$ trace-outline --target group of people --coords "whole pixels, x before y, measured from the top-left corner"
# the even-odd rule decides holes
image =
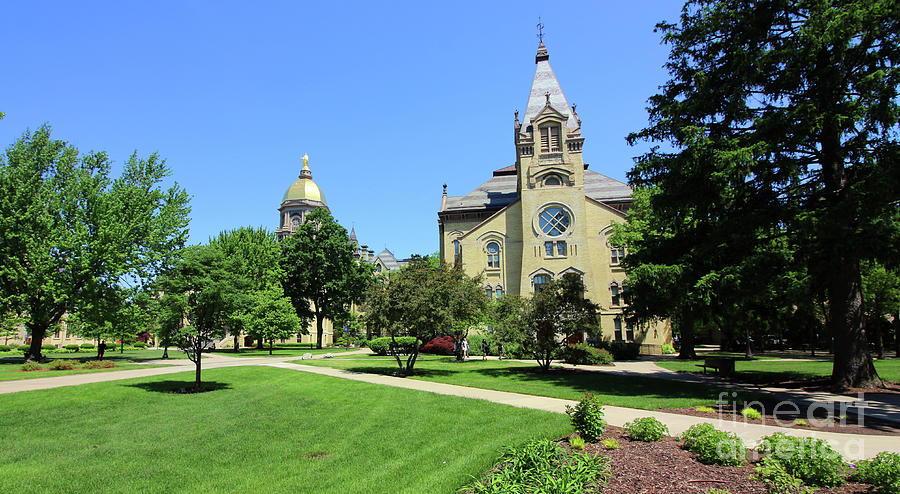
[[[461,347],[463,355],[463,360],[468,359],[469,355],[469,348],[468,338],[464,337],[461,343]],[[484,361],[489,353],[489,346],[486,340],[487,339],[483,339],[481,345],[482,355]],[[501,342],[497,342],[497,349],[500,361],[503,359],[503,346]],[[455,343],[454,344],[454,353],[456,352]]]

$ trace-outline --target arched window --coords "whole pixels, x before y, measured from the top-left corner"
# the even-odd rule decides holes
[[[487,253],[487,268],[500,268],[500,255],[499,257],[500,247],[497,242],[492,241],[487,244],[485,248]]]
[[[548,283],[550,282],[550,276],[545,274],[540,274],[535,276],[534,276],[533,280],[534,290],[535,293],[539,293],[543,291]]]
[[[492,299],[493,297],[493,292],[491,287],[489,286],[488,285],[485,289],[485,294],[488,299]]]
[[[557,186],[561,185],[561,181],[558,175],[549,175],[544,181],[544,186]]]
[[[454,253],[454,263],[458,265],[461,261],[461,255],[462,255],[460,243],[458,239],[457,239],[453,241]]]
[[[498,285],[496,288],[495,292],[496,298],[498,298],[502,297],[503,293],[503,289],[502,286]]]

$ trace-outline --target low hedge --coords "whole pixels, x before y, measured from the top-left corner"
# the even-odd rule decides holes
[[[617,341],[613,341],[611,342],[603,342],[600,344],[600,348],[604,348],[610,352],[616,361],[631,360],[637,360],[640,354],[640,343]]]
[[[414,337],[398,337],[393,339],[390,337],[381,337],[369,341],[368,345],[371,350],[377,354],[384,356],[388,355],[394,340],[396,340],[397,348],[396,353],[403,355],[407,355],[414,352],[420,343],[418,339]]]
[[[7,345],[0,345],[0,352],[7,352],[12,350],[13,349],[11,346]]]
[[[80,348],[85,349],[94,349],[95,347],[95,345],[91,343],[84,343],[80,345]]]
[[[47,368],[53,370],[71,370],[77,368],[78,361],[68,360],[63,360],[55,360],[49,364]]]
[[[102,361],[88,361],[83,363],[82,366],[83,369],[94,369],[111,368],[115,367],[115,362],[107,360]]]
[[[564,353],[564,362],[575,365],[607,365],[613,362],[613,355],[608,351],[604,349],[596,348],[587,344],[579,343],[567,347]]]
[[[144,349],[148,347],[148,344],[144,342],[140,341],[136,342],[135,342],[133,346],[137,349]]]
[[[78,352],[80,348],[81,347],[77,344],[69,344],[64,346],[64,348],[71,351]]]
[[[22,366],[22,370],[27,372],[30,371],[38,371],[43,369],[43,366],[41,364],[37,362],[32,361],[30,362],[25,362]]]
[[[30,345],[20,345],[16,348],[20,351],[26,352],[30,349]]]
[[[42,350],[49,351],[57,350],[57,348],[55,345],[51,344],[45,344],[41,346]]]

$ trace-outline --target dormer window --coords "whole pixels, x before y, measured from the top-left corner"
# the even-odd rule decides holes
[[[541,153],[554,152],[561,152],[560,130],[559,126],[540,127],[541,141]]]

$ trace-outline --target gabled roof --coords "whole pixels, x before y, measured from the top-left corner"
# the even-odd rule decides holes
[[[376,259],[379,259],[388,271],[394,271],[400,269],[401,265],[393,254],[386,248],[376,256]]]
[[[510,167],[506,167],[495,171],[493,177],[465,196],[447,197],[447,203],[443,211],[488,210],[500,209],[514,202],[518,199],[516,188],[517,178],[515,174],[509,175],[507,171]],[[585,195],[598,202],[616,202],[631,199],[632,190],[627,184],[590,170],[584,170],[584,177],[585,183],[584,187]]]
[[[549,102],[553,109],[567,117],[566,125],[567,129],[575,129],[579,127],[577,120],[572,114],[571,108],[549,63],[549,56],[542,41],[539,46],[536,62],[537,66],[528,101],[521,131],[526,132],[531,120],[543,110],[547,103],[546,93],[549,93]]]

